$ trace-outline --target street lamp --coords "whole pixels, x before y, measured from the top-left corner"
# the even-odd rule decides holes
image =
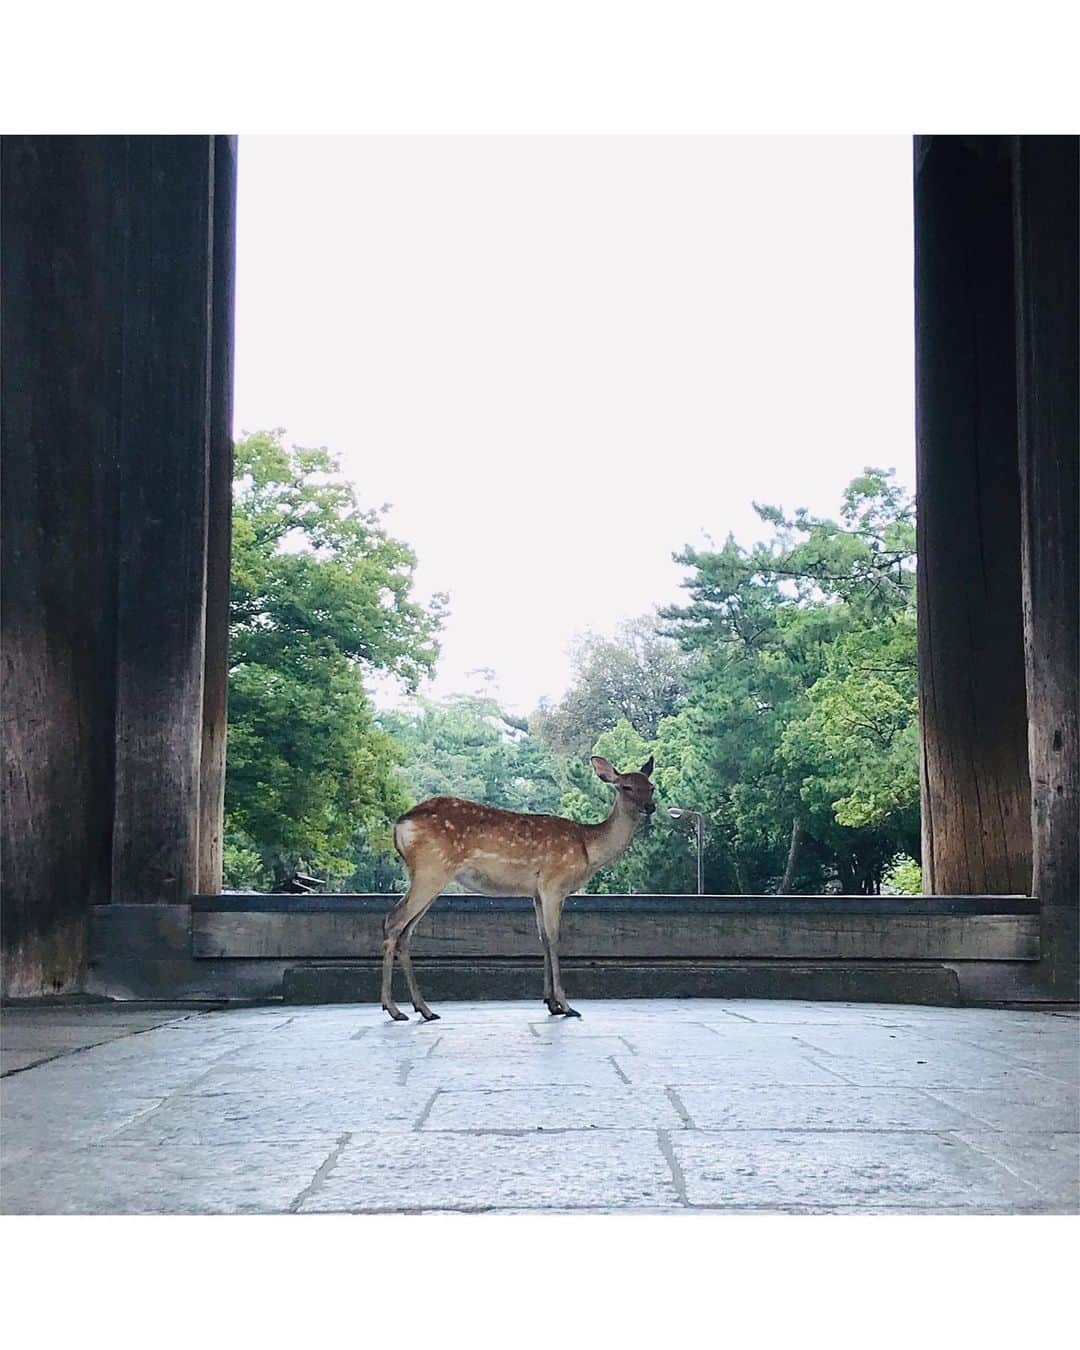
[[[697,892],[699,896],[704,894],[703,879],[703,813],[685,808],[668,808],[667,814],[674,819],[686,817],[692,819],[695,825],[697,848]]]

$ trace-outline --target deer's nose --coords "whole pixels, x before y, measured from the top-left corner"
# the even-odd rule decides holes
[[[645,805],[644,810],[646,814],[650,815],[654,813],[656,809],[655,803],[649,803]]]

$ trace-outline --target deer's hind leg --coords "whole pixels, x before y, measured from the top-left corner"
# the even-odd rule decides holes
[[[543,1001],[551,1014],[557,1014],[562,1010],[554,1003],[552,969],[547,935],[545,929],[541,901],[539,895],[533,896],[538,933],[543,952],[544,972],[544,984]]]
[[[395,1003],[392,996],[392,975],[395,955],[400,958],[414,1006],[425,1020],[431,1020],[435,1017],[421,995],[416,982],[409,952],[409,942],[412,931],[449,879],[450,873],[431,869],[424,869],[411,876],[409,888],[385,918],[384,931],[381,1001],[383,1009],[396,1021],[408,1020]]]
[[[548,1004],[550,1013],[580,1018],[580,1014],[569,1005],[562,985],[558,951],[559,934],[562,908],[567,894],[560,886],[541,885],[540,896],[541,912],[545,942],[545,951],[550,965],[552,984],[552,996]]]

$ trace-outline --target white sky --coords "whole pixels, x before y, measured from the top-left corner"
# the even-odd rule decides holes
[[[283,427],[292,443],[330,446],[367,505],[393,503],[387,527],[416,548],[419,595],[448,590],[451,610],[433,694],[474,687],[471,668],[493,667],[505,703],[522,712],[566,689],[568,644],[583,629],[602,631],[680,596],[673,551],[733,532],[745,543],[762,535],[751,501],[836,513],[842,486],[868,463],[895,468],[908,487],[914,481],[911,143],[908,137],[291,137],[245,136],[240,139],[236,375],[236,431]]]

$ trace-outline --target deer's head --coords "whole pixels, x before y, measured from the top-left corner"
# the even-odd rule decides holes
[[[651,756],[638,772],[619,774],[607,759],[594,755],[591,759],[592,766],[601,780],[615,787],[618,800],[623,808],[640,814],[651,815],[655,811],[654,788],[649,776],[653,772],[654,762]]]

